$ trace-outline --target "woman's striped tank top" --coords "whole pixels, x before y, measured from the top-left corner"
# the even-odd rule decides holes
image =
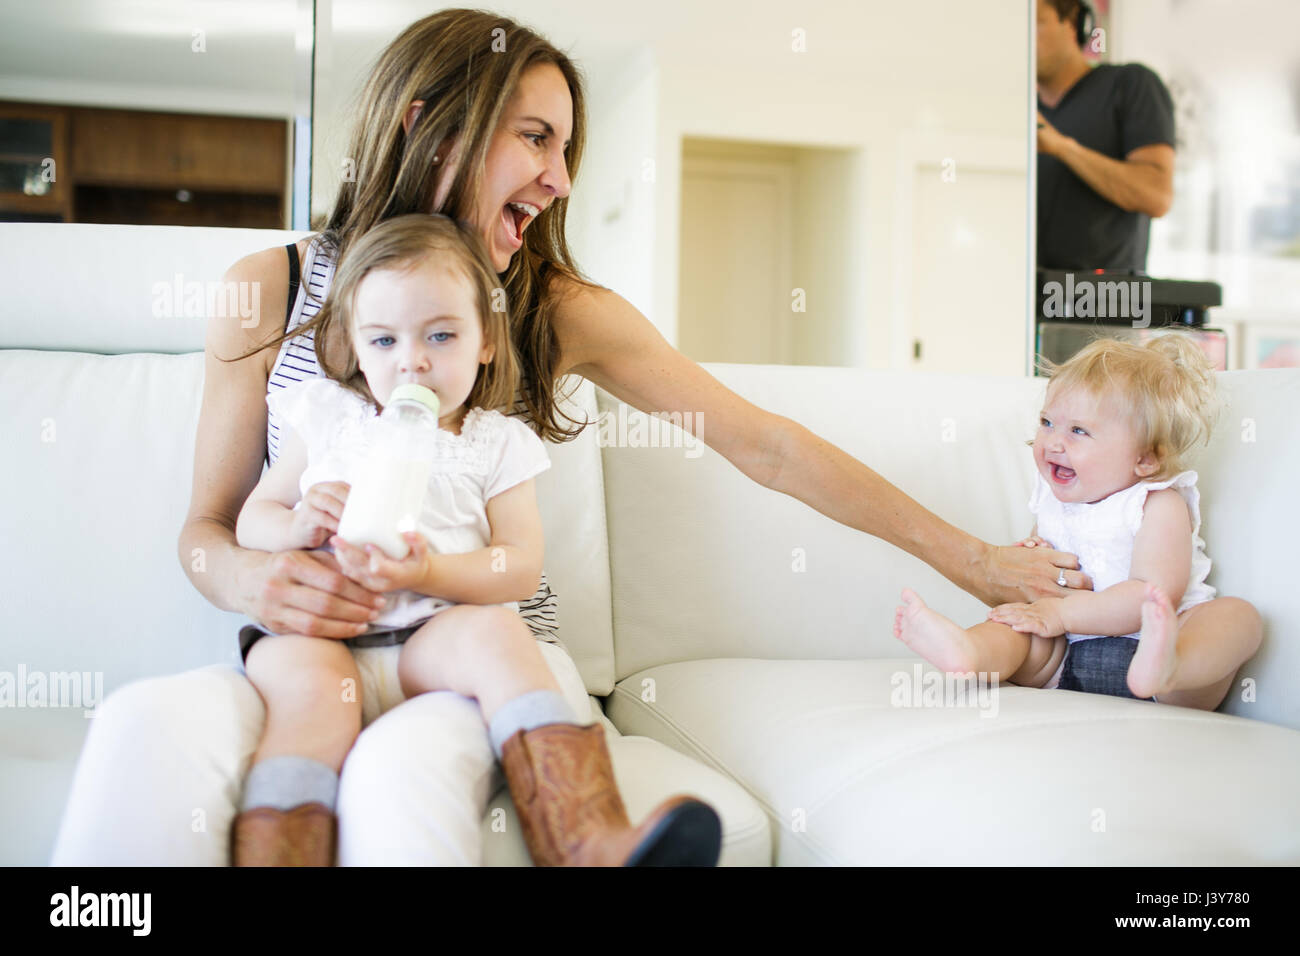
[[[335,265],[328,251],[321,248],[319,241],[312,240],[300,269],[296,245],[287,245],[290,269],[289,299],[287,307],[286,332],[312,319],[318,312],[333,279]],[[324,375],[317,362],[314,347],[314,331],[287,338],[281,346],[268,381],[268,390],[285,388],[297,382]],[[558,602],[543,571],[538,591],[532,598],[519,604],[520,613],[537,639],[558,644]],[[267,447],[269,463],[273,464],[279,456],[279,423],[268,409]],[[510,413],[512,417],[527,417],[526,407],[520,395]]]

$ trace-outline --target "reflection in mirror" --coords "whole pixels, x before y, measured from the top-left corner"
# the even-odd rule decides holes
[[[0,18],[0,221],[100,222],[285,228],[290,224],[294,127],[296,93],[295,80],[305,59],[294,40],[301,21],[299,0],[143,0],[131,3],[90,0],[48,0],[39,4],[5,4]]]
[[[531,26],[576,60],[586,76],[589,124],[586,151],[568,203],[567,237],[585,273],[630,301],[688,356],[705,361],[762,362],[1021,374],[1028,356],[1027,139],[1023,106],[1030,92],[1025,43],[1032,30],[1026,0],[968,4],[935,4],[811,2],[794,7],[784,0],[755,0],[737,17],[737,5],[668,0],[652,5],[612,5],[589,0],[554,0],[548,3],[494,2],[491,9]],[[351,158],[345,155],[361,85],[384,45],[431,8],[418,0],[333,0],[318,29],[312,225],[323,222]]]
[[[1070,43],[1082,6],[1075,0],[1037,0],[1039,107],[1037,216],[1040,314],[1039,348],[1058,362],[1097,332],[1138,340],[1174,327],[1195,337],[1220,369],[1300,365],[1300,146],[1300,58],[1294,40],[1300,27],[1300,8],[1291,0],[1247,0],[1229,5],[1209,0],[1095,0],[1096,25]],[[1051,282],[1075,293],[1059,297],[1070,315],[1050,314]],[[1092,280],[1084,273],[1108,270]]]

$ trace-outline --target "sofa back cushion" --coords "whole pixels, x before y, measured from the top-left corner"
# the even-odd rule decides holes
[[[98,356],[78,353],[0,350],[0,440],[9,464],[0,474],[0,542],[0,575],[5,582],[1,657],[34,671],[102,672],[106,692],[129,680],[222,661],[237,663],[235,635],[244,618],[212,607],[185,577],[181,559],[198,571],[207,566],[204,554],[178,555],[177,538],[189,505],[195,432],[202,392],[203,354]],[[554,464],[536,480],[547,539],[546,570],[559,600],[560,636],[575,658],[591,693],[607,694],[612,686],[612,646],[608,565],[599,454],[594,429],[587,429],[577,442],[546,446]],[[584,383],[569,414],[594,414],[592,387]]]
[[[651,435],[673,432],[599,391],[607,487],[618,679],[659,664],[690,659],[749,657],[795,659],[896,658],[913,656],[892,635],[893,614],[903,587],[911,586],[939,611],[964,624],[983,620],[987,609],[910,554],[828,519],[791,497],[761,487],[706,447],[699,455],[662,437],[653,448]],[[1034,473],[1029,447],[1044,392],[1045,380],[711,364],[706,369],[748,401],[798,422],[871,467],[939,516],[986,541],[1008,543],[1028,534],[1033,520],[1026,508]],[[1300,699],[1287,685],[1300,666],[1300,588],[1295,587],[1291,544],[1299,532],[1292,497],[1300,456],[1300,371],[1226,373],[1219,377],[1227,408],[1210,447],[1192,463],[1201,473],[1203,532],[1213,567],[1209,583],[1256,603],[1266,620],[1265,646],[1244,669],[1223,710],[1300,728]]]
[[[188,505],[202,371],[202,354],[97,356],[76,353],[11,350],[0,352],[0,439],[12,457],[0,477],[0,495],[6,504],[0,516],[0,571],[6,582],[4,657],[35,671],[102,672],[105,692],[136,678],[171,673],[220,661],[239,662],[233,637],[244,620],[210,605],[183,574],[176,542]],[[207,567],[205,554],[186,555],[195,570]]]
[[[208,297],[228,293],[220,280],[228,268],[245,255],[302,238],[306,233],[277,230],[49,223],[0,223],[0,256],[6,280],[5,308],[0,310],[0,348],[58,350],[112,354],[139,352],[186,353],[204,349]],[[284,323],[286,302],[262,302],[260,289],[230,289],[244,305],[257,304],[259,321]]]
[[[1300,511],[1296,504],[1300,461],[1300,370],[1279,369],[1222,373],[1218,376],[1224,408],[1208,448],[1192,462],[1200,477],[1203,536],[1213,566],[1208,580],[1221,595],[1241,597],[1253,603],[1264,620],[1264,640],[1258,653],[1241,670],[1220,711],[1300,728],[1300,696],[1294,688],[1295,675],[1300,674],[1300,588],[1297,584],[1298,561],[1293,546],[1300,537]]]
[[[571,442],[545,444],[553,466],[536,478],[536,486],[544,527],[546,552],[545,567],[550,584],[558,599],[559,636],[580,670],[590,694],[604,696],[612,692],[615,681],[610,560],[601,455],[596,427],[588,426]],[[597,416],[595,387],[583,378],[573,377],[562,379],[557,389],[561,411],[576,420],[594,422]]]

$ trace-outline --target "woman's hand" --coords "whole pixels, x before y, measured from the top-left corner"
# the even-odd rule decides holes
[[[384,603],[384,597],[350,580],[342,571],[334,556],[324,551],[289,550],[275,553],[245,552],[249,558],[263,558],[247,567],[240,581],[240,592],[251,596],[244,612],[272,633],[291,633],[327,638],[350,638],[364,632]]]
[[[987,619],[1009,626],[1017,632],[1033,634],[1046,638],[1051,638],[1067,633],[1061,619],[1061,610],[1062,598],[1048,598],[1029,604],[1018,603],[1004,604],[991,609]]]
[[[423,535],[415,531],[407,531],[402,534],[412,550],[400,561],[389,558],[380,548],[370,544],[360,547],[352,545],[336,535],[329,539],[344,574],[352,580],[373,591],[383,593],[395,590],[419,590],[421,586],[426,586],[430,571],[428,547]]]
[[[1032,535],[1020,541],[1015,542],[1013,546],[1020,547],[1044,547],[1050,549],[1055,548],[1052,544],[1036,535]]]
[[[289,547],[307,549],[319,548],[336,532],[350,488],[344,481],[314,483],[307,491],[298,507],[294,509],[290,526],[290,542]]]
[[[1066,596],[1073,590],[1092,590],[1092,580],[1081,571],[1074,555],[1053,549],[1043,540],[1034,536],[1024,541],[1036,541],[1033,546],[1024,543],[1008,546],[987,546],[984,562],[984,579],[987,585],[976,595],[990,605],[1040,600],[1044,598]],[[1065,586],[1059,583],[1064,578]]]

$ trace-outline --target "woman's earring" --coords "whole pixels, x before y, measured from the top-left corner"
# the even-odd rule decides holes
[[[436,164],[440,162],[440,156],[436,155],[433,158],[433,162]]]

